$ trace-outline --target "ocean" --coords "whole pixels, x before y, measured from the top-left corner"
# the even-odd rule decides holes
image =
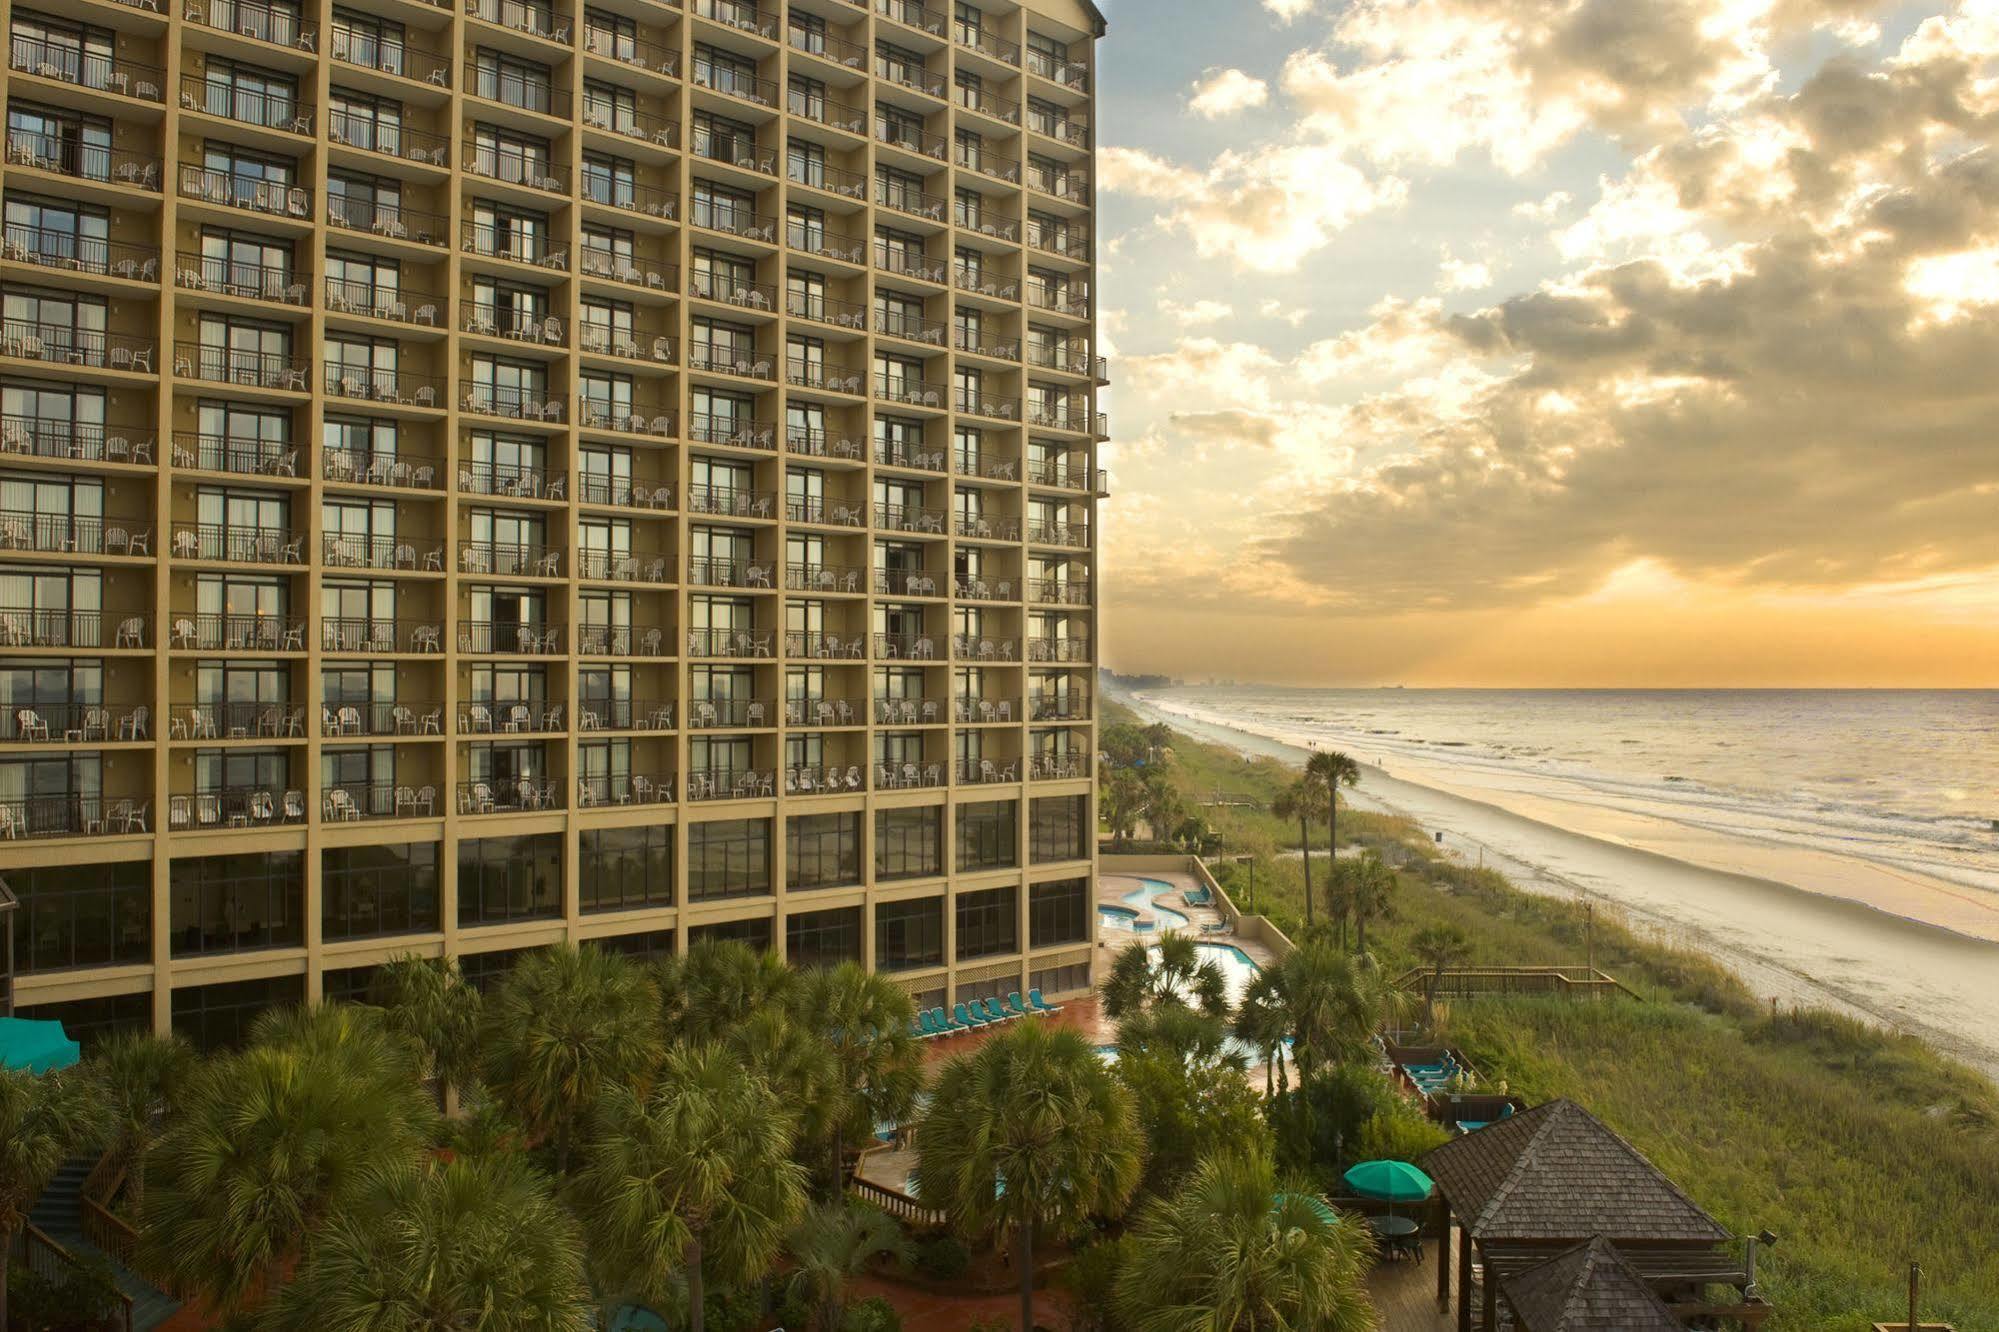
[[[1158,708],[1305,747],[1335,747],[1412,781],[1438,783],[1465,795],[1526,797],[1577,811],[1615,816],[1639,816],[1717,838],[1824,852],[1947,883],[1990,907],[1999,907],[1999,691],[1302,689],[1241,686],[1186,687],[1145,691]]]

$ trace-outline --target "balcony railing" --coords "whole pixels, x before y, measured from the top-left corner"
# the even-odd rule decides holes
[[[669,655],[671,643],[668,634],[660,627],[616,626],[585,624],[578,629],[578,649],[581,656],[658,657]]]
[[[679,126],[677,121],[638,110],[628,104],[592,105],[587,97],[581,120],[585,127],[667,148],[674,148],[678,145]]]
[[[674,290],[678,284],[678,269],[673,264],[639,266],[629,258],[604,248],[585,245],[581,251],[581,271],[586,275],[602,277],[656,290]]]
[[[583,178],[582,197],[585,202],[672,221],[679,217],[679,197],[671,191],[641,184],[629,176],[609,174],[587,167]]]
[[[945,36],[945,17],[942,13],[928,8],[916,0],[874,0],[875,11],[882,16],[939,38]]]
[[[865,455],[865,445],[862,439],[850,434],[797,424],[786,424],[785,445],[787,451],[804,456],[859,461]],[[851,511],[857,516],[850,518],[840,516],[840,505],[829,505],[827,521],[857,526],[861,524],[861,508],[855,505]]]
[[[775,774],[769,769],[754,769],[711,768],[687,773],[685,781],[686,799],[693,802],[732,799],[770,798],[774,793]]]
[[[903,725],[936,724],[941,718],[940,706],[936,700],[903,697],[899,698],[879,698],[874,701],[873,713],[876,723],[886,725]]]
[[[933,762],[921,764],[906,762],[899,765],[876,763],[872,769],[875,790],[935,789],[943,787],[947,779],[944,764]]]
[[[1027,774],[1030,780],[1069,780],[1089,777],[1091,773],[1091,762],[1086,754],[1076,753],[1072,754],[1048,754],[1032,756],[1027,760]]]
[[[835,100],[794,87],[787,93],[787,109],[793,115],[856,135],[866,135],[868,118],[865,111]],[[853,61],[852,68],[860,68],[866,57],[864,49],[842,42],[852,53],[851,57],[843,56],[841,62]],[[799,30],[793,29],[794,42]],[[837,39],[827,38],[829,43]]]
[[[0,324],[0,355],[59,365],[153,373],[156,342],[152,339],[77,327],[72,324],[9,319]]]
[[[655,552],[630,551],[618,552],[587,548],[579,551],[577,556],[578,576],[585,579],[630,583],[665,584],[673,582],[675,560]]]
[[[875,507],[875,525],[892,530],[942,536],[945,531],[947,516],[945,510],[906,504],[878,503]]]
[[[23,706],[17,702],[0,708],[0,743],[91,744],[146,739],[148,709],[144,707],[108,706],[100,703],[38,702]]]
[[[568,20],[550,6],[532,3],[522,0],[465,0],[465,13],[473,17],[550,41],[566,45],[570,42],[570,26]]]
[[[1089,528],[1084,523],[1031,522],[1028,528],[1028,541],[1032,543],[1078,548],[1087,548],[1089,544]]]
[[[697,200],[697,205],[688,219],[693,225],[767,244],[775,243],[776,225],[774,217],[756,213],[750,209],[722,206]]]
[[[1006,724],[1019,720],[1017,701],[1008,699],[989,699],[981,697],[961,696],[953,700],[953,717],[955,721],[967,724]]]
[[[535,781],[527,779],[503,780],[496,778],[489,781],[460,782],[457,792],[459,813],[469,815],[505,814],[559,810],[565,807],[562,788],[552,780]]]
[[[1091,660],[1090,643],[1085,639],[1032,636],[1027,641],[1027,660],[1034,662],[1086,663]]]
[[[696,271],[689,274],[687,286],[688,294],[702,299],[720,302],[756,311],[769,311],[775,308],[776,288],[771,284],[725,276],[709,272]]]
[[[785,587],[789,590],[829,594],[862,594],[866,585],[866,570],[856,566],[803,563],[787,563],[784,570]]]
[[[692,81],[695,86],[705,88],[764,107],[774,107],[777,102],[778,89],[775,82],[739,72],[733,68],[697,62],[692,71]]]
[[[38,227],[8,222],[4,229],[4,240],[0,240],[0,257],[12,262],[25,263],[65,271],[120,277],[144,283],[158,280],[160,250],[155,246],[127,244],[78,234],[74,229]]]
[[[954,410],[995,419],[1019,421],[1021,412],[1021,403],[1019,398],[989,393],[964,387],[958,387],[953,390],[952,398]]]
[[[696,485],[689,489],[686,506],[689,513],[742,517],[769,518],[773,516],[775,492],[747,488],[704,485]]]
[[[152,464],[154,460],[152,431],[141,427],[90,422],[58,421],[29,415],[9,414],[0,417],[0,455],[20,455],[50,458]]]
[[[462,320],[464,331],[483,335],[556,346],[567,346],[566,331],[560,319],[532,308],[488,302],[472,302],[462,305]]]
[[[668,439],[675,434],[676,422],[673,413],[661,405],[638,402],[607,402],[594,398],[584,397],[579,399],[578,419],[581,426],[588,429]]]
[[[890,58],[878,54],[875,61],[875,72],[878,80],[942,99],[945,95],[945,77],[923,65],[907,60]]]
[[[182,197],[221,207],[230,207],[264,215],[307,221],[313,216],[312,192],[303,186],[259,176],[204,167],[194,163],[184,162],[179,165],[178,190]]]
[[[581,351],[672,366],[677,359],[674,339],[664,335],[650,336],[637,329],[607,327],[603,325],[586,323],[579,328],[578,338]]]
[[[354,821],[387,818],[435,817],[439,814],[438,793],[435,784],[415,785],[392,783],[339,782],[321,788],[322,820],[329,822]]]
[[[1017,760],[966,759],[958,761],[954,766],[953,778],[957,785],[975,785],[1010,784],[1019,781]]]
[[[1015,602],[1021,599],[1018,584],[1013,579],[977,577],[955,579],[952,592],[958,599],[995,602]]]
[[[441,298],[425,293],[381,285],[370,281],[339,279],[330,277],[325,280],[325,299],[328,312],[369,316],[381,319],[435,327],[440,322]]]
[[[1091,700],[1086,697],[1058,697],[1031,699],[1029,706],[1029,721],[1034,722],[1087,722],[1092,716]]]
[[[853,527],[864,526],[866,519],[866,505],[859,501],[845,501],[820,497],[788,497],[785,505],[788,522]]]
[[[752,137],[719,132],[697,124],[691,137],[690,148],[695,156],[766,175],[775,175],[776,154],[774,150],[759,147]]]
[[[1060,59],[1044,53],[1029,49],[1026,53],[1026,68],[1034,75],[1080,91],[1088,91],[1088,68],[1077,62]]]
[[[168,642],[170,649],[184,651],[304,652],[305,621],[296,616],[250,613],[200,612],[192,614],[175,614],[170,620]]]
[[[676,76],[679,62],[677,50],[646,41],[618,32],[588,26],[587,21],[582,37],[583,49],[590,54],[621,63],[640,70],[657,72],[669,76]]]
[[[876,595],[919,597],[937,597],[939,593],[939,583],[936,577],[918,570],[898,569],[879,569],[874,572],[873,585]]]
[[[1089,124],[1073,116],[1055,117],[1036,115],[1029,117],[1028,125],[1033,132],[1080,149],[1091,148],[1091,130]]]
[[[837,764],[823,768],[786,768],[783,774],[786,793],[791,795],[848,794],[861,792],[866,789],[866,777],[860,766],[850,765],[843,769]]]
[[[785,703],[786,724],[792,726],[845,727],[865,724],[865,702],[860,700],[813,698],[793,698]]]
[[[176,558],[245,563],[298,565],[303,562],[302,551],[303,537],[284,528],[223,525],[175,522],[171,548]]]
[[[968,329],[954,329],[953,343],[960,351],[1001,360],[1016,361],[1020,360],[1020,344],[1016,341],[995,338],[989,335],[975,337]]]
[[[475,140],[467,139],[462,146],[466,174],[507,184],[514,184],[550,193],[566,195],[569,191],[566,179],[547,156],[489,144],[481,145]]]
[[[371,31],[354,29],[337,21],[331,32],[330,54],[334,60],[442,88],[450,87],[451,66],[448,58],[438,53],[410,45],[398,38]]]
[[[945,405],[947,390],[945,385],[891,374],[876,374],[874,385],[875,395],[882,400],[911,406],[941,407]]]
[[[15,32],[10,40],[10,66],[13,70],[101,92],[112,92],[158,103],[163,99],[164,72],[156,67],[131,61],[108,51],[84,50],[70,43],[50,41]]]
[[[563,703],[548,705],[542,699],[529,702],[505,701],[487,701],[460,704],[456,710],[456,728],[462,734],[558,734],[565,731]]]
[[[877,204],[910,215],[937,222],[943,221],[948,200],[912,188],[877,180],[875,193]]]
[[[548,656],[558,654],[561,636],[560,627],[538,622],[460,620],[457,629],[458,648],[461,652],[492,655]]]
[[[716,416],[698,414],[690,418],[687,437],[690,442],[764,450],[775,450],[775,427],[771,422],[746,420],[731,416]]]
[[[329,115],[327,132],[330,142],[359,150],[373,152],[417,163],[441,166],[447,163],[449,144],[447,137],[371,117],[335,110]]]
[[[958,44],[980,52],[1004,63],[1017,66],[1021,64],[1022,51],[1019,45],[982,28],[958,21],[954,26],[954,38]]]
[[[937,642],[932,635],[911,633],[876,633],[871,636],[871,656],[876,660],[910,660],[925,661],[938,659]]]
[[[443,546],[439,540],[326,533],[322,535],[322,562],[329,567],[442,572]]]
[[[827,229],[822,225],[793,220],[786,224],[786,243],[791,248],[840,262],[862,264],[866,262],[869,247],[866,240]]]
[[[144,804],[128,799],[113,800],[96,794],[66,793],[0,801],[0,841],[42,837],[101,836],[116,833],[145,831]],[[124,818],[116,816],[122,810]]]
[[[1021,526],[1019,518],[1000,515],[958,513],[953,516],[953,533],[961,537],[1008,542],[1020,541]]]
[[[686,368],[696,371],[729,375],[770,382],[774,377],[771,354],[761,349],[718,346],[703,342],[691,344],[686,360]]]
[[[11,128],[7,130],[6,156],[8,164],[93,181],[120,184],[147,191],[159,191],[161,183],[161,158],[80,142],[69,136],[44,134]]]
[[[134,549],[133,532],[151,534],[149,519],[96,515],[53,514],[28,510],[0,509],[0,551],[26,551],[52,553],[131,555],[153,553],[148,549]]]
[[[178,430],[172,438],[172,460],[176,467],[250,475],[297,477],[298,449],[281,441],[242,440],[233,437]]]
[[[745,0],[692,0],[691,8],[697,16],[774,41],[778,34],[778,20],[776,16],[760,9]]]
[[[457,473],[457,489],[460,493],[515,498],[541,498],[544,494],[553,499],[562,498],[566,485],[566,472],[518,465],[471,464],[460,466]]]
[[[334,448],[322,452],[322,477],[327,480],[371,485],[425,489],[438,489],[440,482],[439,460],[433,456],[418,454],[399,449],[395,453],[353,450]]]
[[[652,775],[627,775],[578,777],[577,808],[639,804],[671,803],[675,798],[676,780],[671,772]]]
[[[759,660],[772,657],[772,635],[770,631],[715,629],[691,629],[687,635],[687,651],[689,656],[698,657]]]
[[[770,562],[765,562],[706,558],[694,558],[689,561],[688,578],[689,583],[707,586],[734,587],[771,589],[772,585]]]
[[[880,143],[929,158],[938,162],[947,162],[950,151],[950,139],[899,122],[877,117],[874,136]]]
[[[205,78],[200,75],[184,74],[180,86],[180,102],[182,110],[197,112],[243,124],[308,136],[314,134],[314,108],[292,93],[238,85],[224,79]]]
[[[670,701],[593,698],[586,697],[579,700],[578,731],[664,731],[673,729],[674,704]]]
[[[1064,579],[1039,578],[1029,580],[1029,597],[1034,603],[1085,606],[1091,602],[1091,586],[1089,582]]]
[[[330,225],[393,240],[411,240],[423,245],[444,245],[448,234],[446,220],[441,214],[345,196],[335,195],[327,199],[327,220]],[[472,242],[468,237],[465,249],[476,252]]]
[[[1009,662],[1019,660],[1019,642],[1011,637],[963,634],[953,634],[951,642],[951,650],[953,659]]]
[[[461,541],[457,544],[460,569],[469,574],[506,577],[513,576],[552,578],[562,577],[562,550],[558,548],[529,543]]]
[[[151,646],[150,614],[116,611],[74,611],[25,606],[0,606],[0,646],[13,647],[54,648],[143,649]]]
[[[848,638],[835,634],[810,631],[787,631],[785,638],[787,656],[827,660],[861,660],[865,657],[866,640],[858,635]]]
[[[242,262],[196,252],[178,251],[176,258],[176,286],[184,289],[208,292],[302,307],[309,303],[310,277],[287,264],[268,265]]]
[[[378,617],[320,617],[322,651],[333,653],[437,653],[442,651],[442,624],[434,621]]]
[[[188,0],[183,7],[183,18],[188,22],[258,40],[309,52],[318,50],[318,26],[312,20],[301,17],[297,6],[265,4],[260,0]]]
[[[177,739],[305,738],[304,707],[295,705],[251,702],[212,702],[196,704],[175,704],[168,709],[170,738]]]
[[[527,389],[504,385],[484,385],[474,384],[466,388],[460,402],[461,410],[473,414],[498,417],[514,420],[560,422],[565,414],[562,399],[548,396],[545,389]]]
[[[671,487],[664,484],[656,486],[624,476],[609,476],[587,471],[578,478],[578,499],[581,503],[633,508],[645,511],[670,511],[673,506]]]
[[[986,272],[982,269],[961,263],[953,266],[953,284],[958,288],[998,300],[1011,301],[1018,299],[1019,287],[1017,280]]]
[[[687,724],[692,730],[761,728],[774,724],[774,707],[769,701],[745,699],[694,699],[687,707]]]
[[[367,368],[328,363],[324,369],[323,391],[330,397],[430,408],[440,407],[444,397],[444,380],[440,376],[383,368]]]
[[[566,90],[558,89],[547,79],[530,78],[506,68],[486,66],[473,68],[467,90],[470,96],[516,109],[549,116],[566,121],[571,118],[569,95]]]
[[[1081,203],[1088,203],[1092,194],[1088,175],[1075,171],[1053,171],[1030,164],[1025,179],[1030,189],[1058,198]]]
[[[954,201],[954,223],[961,228],[978,232],[983,235],[1011,243],[1016,239],[1018,225],[1014,220],[996,216],[987,217],[982,207],[969,206],[965,197],[961,196]]]
[[[956,144],[955,159],[956,166],[1009,183],[1015,183],[1019,180],[1020,164],[1017,160],[998,155],[983,148],[974,148],[964,141]]]
[[[1053,286],[1030,278],[1025,285],[1024,292],[1026,304],[1033,308],[1046,310],[1074,318],[1089,318],[1090,298],[1086,289],[1073,285],[1065,287]]]
[[[946,266],[942,260],[934,260],[920,253],[912,253],[891,246],[885,241],[877,240],[874,247],[874,262],[876,267],[884,271],[922,281],[942,284],[946,279]],[[937,339],[941,345],[941,328]]]

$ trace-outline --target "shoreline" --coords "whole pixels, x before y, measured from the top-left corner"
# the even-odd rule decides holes
[[[1461,860],[1481,859],[1527,892],[1599,901],[1615,908],[1640,932],[1706,954],[1730,969],[1759,995],[1786,1003],[1827,1008],[1910,1034],[1999,1081],[1999,945],[1843,897],[1820,894],[1774,879],[1720,869],[1575,830],[1471,796],[1388,773],[1365,762],[1363,784],[1343,794],[1358,808],[1402,815],[1442,838],[1441,849]],[[1119,689],[1113,696],[1148,718],[1239,752],[1301,764],[1311,750],[1250,731],[1180,713]]]

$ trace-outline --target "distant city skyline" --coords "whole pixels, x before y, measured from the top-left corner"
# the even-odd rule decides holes
[[[1104,513],[1106,663],[1118,669],[1289,683],[1513,685],[1999,685],[1999,233],[1999,0],[1688,0],[1653,6],[1610,0],[1105,0],[1102,181],[1104,322],[1114,359],[1112,501]]]

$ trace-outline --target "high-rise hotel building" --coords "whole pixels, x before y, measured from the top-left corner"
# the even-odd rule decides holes
[[[903,981],[925,1006],[1037,987],[1053,999],[1091,983],[1097,451],[1105,436],[1093,308],[1093,50],[1103,19],[1086,0],[368,0],[0,0],[9,38],[0,295],[0,881],[10,893],[16,1010],[89,1032],[144,1025],[222,1044],[266,1005],[363,993],[374,965],[403,952],[455,955],[482,982],[527,950],[565,939],[657,955],[715,936],[775,947],[800,966],[853,958]]]

